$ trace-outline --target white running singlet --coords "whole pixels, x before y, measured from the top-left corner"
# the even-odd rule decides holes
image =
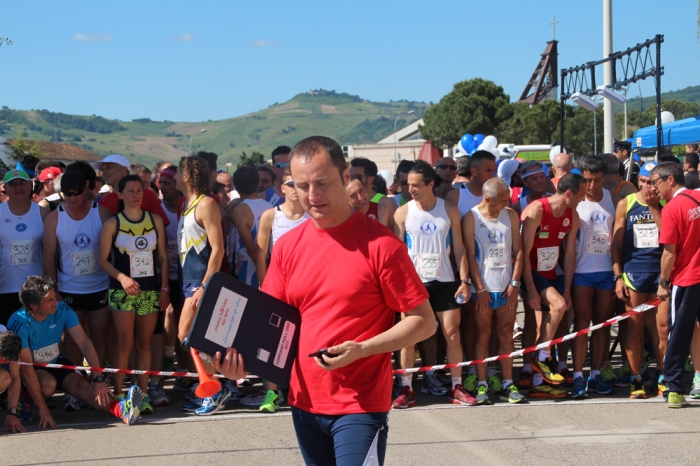
[[[233,245],[235,249],[235,268],[236,274],[239,280],[243,281],[250,286],[257,288],[258,284],[256,273],[255,260],[250,257],[240,236],[236,233],[236,241]],[[252,212],[254,217],[254,224],[251,230],[252,239],[256,242],[259,229],[259,223],[262,213],[273,207],[270,203],[261,199],[245,199],[241,204],[248,205]],[[236,230],[232,225],[231,229]]]
[[[299,226],[305,221],[309,219],[310,217],[308,213],[304,212],[303,216],[298,220],[294,221],[288,219],[282,210],[280,205],[275,208],[275,215],[271,232],[271,249],[279,238],[286,233]]]
[[[431,211],[427,212],[420,209],[414,200],[407,203],[408,209],[405,224],[405,236],[404,240],[409,250],[409,254],[420,277],[424,283],[432,281],[449,282],[454,281],[454,274],[450,262],[451,240],[451,221],[446,212],[444,199],[437,198],[437,203]]]
[[[477,205],[471,211],[475,220],[474,240],[476,247],[475,259],[479,267],[479,272],[485,287],[489,293],[498,293],[506,290],[512,278],[512,228],[509,215],[506,209],[501,210],[497,219],[487,219],[480,212]],[[473,294],[475,290],[472,284],[471,289]]]
[[[72,219],[62,205],[58,207],[58,220],[56,228],[57,250],[59,259],[57,269],[58,291],[73,294],[87,294],[107,290],[109,286],[109,276],[100,267],[98,263],[100,237],[103,225],[99,212],[98,204],[94,200],[88,213],[82,220],[77,221]]]
[[[166,226],[167,246],[167,253],[169,268],[169,280],[173,281],[177,280],[178,270],[177,264],[179,260],[178,245],[178,233],[179,221],[177,217],[177,213],[170,212],[161,199],[162,207],[170,223]]]
[[[11,212],[7,203],[1,203],[0,211],[0,294],[19,292],[27,277],[33,275],[43,275],[43,248],[44,226],[41,216],[41,209],[36,203],[32,203],[28,212],[21,216],[16,216]]]
[[[481,203],[483,196],[477,196],[473,195],[469,189],[465,186],[459,189],[459,194],[458,209],[460,213],[460,218],[463,218],[466,213],[473,209],[477,205]]]
[[[608,190],[603,188],[603,199],[599,202],[592,202],[585,198],[577,207],[577,212],[580,218],[580,227],[577,234],[576,249],[576,268],[575,273],[612,272],[612,265],[610,248],[615,215],[615,208]]]

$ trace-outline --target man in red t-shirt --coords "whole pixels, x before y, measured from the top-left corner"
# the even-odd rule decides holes
[[[118,214],[119,198],[116,192],[120,180],[129,174],[130,167],[130,163],[125,156],[117,154],[107,155],[103,160],[94,162],[92,165],[95,170],[101,172],[106,184],[112,187],[113,192],[107,194],[100,199],[99,204],[105,207],[114,215]],[[160,200],[156,194],[150,189],[144,189],[141,209],[159,215],[163,220],[166,227],[170,222],[162,207]]]
[[[684,173],[681,165],[673,162],[662,162],[651,171],[651,185],[660,198],[668,202],[662,211],[662,226],[658,242],[664,246],[657,296],[663,300],[671,298],[667,351],[664,360],[664,373],[667,383],[667,389],[664,393],[669,407],[680,408],[684,402],[682,380],[684,373],[684,366],[688,356],[695,327],[700,319],[700,192],[684,188]]]
[[[315,136],[299,141],[290,154],[290,168],[300,202],[312,219],[281,237],[274,248],[262,290],[300,309],[302,320],[298,351],[291,375],[289,397],[297,437],[304,460],[311,464],[335,464],[338,457],[348,464],[361,464],[371,457],[376,465],[384,463],[392,385],[390,353],[428,338],[435,332],[436,325],[426,289],[415,271],[404,244],[384,225],[353,209],[347,202],[345,187],[350,177],[340,145],[330,138]],[[314,358],[306,356],[325,348],[333,355]],[[394,326],[396,312],[405,313],[406,318]]]

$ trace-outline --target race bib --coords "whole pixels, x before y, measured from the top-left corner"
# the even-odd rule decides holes
[[[608,254],[610,249],[609,240],[610,235],[606,232],[592,231],[588,231],[587,244],[586,249],[586,253],[591,254]]]
[[[537,266],[537,272],[554,270],[558,262],[559,248],[558,246],[551,246],[553,247],[539,248],[537,250],[537,257],[538,261]]]
[[[96,264],[93,250],[86,251],[81,251],[71,252],[71,257],[72,271],[74,276],[88,275],[96,272]]]
[[[153,254],[150,252],[141,252],[137,253],[130,254],[131,278],[141,278],[154,276]]]
[[[441,258],[439,254],[419,254],[418,256],[419,268],[418,272],[420,277],[424,279],[428,279],[432,280],[440,278],[440,272]]]
[[[505,268],[507,264],[506,262],[507,256],[506,251],[506,247],[505,243],[498,243],[494,244],[486,244],[486,264],[487,268],[492,269],[500,269]]]
[[[33,262],[33,239],[28,240],[19,240],[10,242],[10,261],[11,265],[25,265]]]
[[[49,363],[55,359],[59,356],[59,352],[58,343],[53,344],[40,349],[34,350],[34,362],[41,363]]]
[[[175,264],[179,259],[178,247],[178,243],[175,239],[171,241],[168,241],[167,246],[167,255],[169,264]]]
[[[634,242],[634,248],[657,248],[659,245],[659,234],[658,229],[655,223],[648,223],[644,224],[633,224]]]

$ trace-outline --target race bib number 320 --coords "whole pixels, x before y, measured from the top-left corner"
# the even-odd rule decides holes
[[[553,247],[537,248],[537,270],[538,272],[554,270],[557,264],[559,252],[559,246],[551,246]]]
[[[432,280],[440,278],[440,272],[441,258],[439,254],[418,254],[419,270],[419,276],[424,279],[428,279]]]
[[[33,240],[19,240],[10,242],[10,261],[11,265],[24,265],[32,263],[34,250],[33,245]]]
[[[130,255],[131,275],[132,278],[141,278],[154,276],[154,271],[153,254],[150,252],[142,252],[138,253],[134,253]]]

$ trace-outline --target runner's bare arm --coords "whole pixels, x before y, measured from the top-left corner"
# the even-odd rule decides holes
[[[221,217],[218,204],[212,199],[208,197],[205,197],[200,200],[199,207],[195,211],[195,215],[197,222],[204,227],[207,233],[209,244],[211,248],[211,254],[208,263],[206,272],[201,283],[206,283],[210,276],[220,270],[221,265],[224,252],[224,245],[223,234],[221,226]]]
[[[676,244],[664,244],[664,250],[661,259],[661,271],[659,277],[668,281],[670,280],[671,272],[676,260]],[[657,297],[663,300],[669,299],[670,294],[670,287],[663,287],[659,284],[657,292]]]
[[[170,304],[170,293],[163,290],[169,288],[169,268],[167,250],[167,232],[162,218],[158,214],[153,214],[153,217],[157,233],[157,251],[158,255],[157,259],[159,264],[160,271],[161,289],[159,293],[159,299],[160,311],[164,312]]]
[[[623,271],[622,256],[623,244],[626,228],[627,198],[622,198],[618,203],[616,209],[611,248],[611,253],[613,273],[616,277],[622,275]],[[628,290],[622,279],[618,279],[615,284],[615,291],[619,299],[626,301],[629,299],[629,295]]]
[[[58,219],[58,210],[50,213],[45,220],[44,225],[43,254],[43,274],[50,277],[55,281],[57,280],[56,267],[56,250],[57,240],[56,231]]]
[[[39,409],[40,417],[40,427],[45,428],[49,426],[56,428],[57,426],[49,410],[42,392],[39,380],[35,370],[33,366],[22,365],[21,370],[23,381],[30,395]],[[20,353],[20,361],[29,363],[33,363],[33,359],[30,348],[23,348]]]
[[[141,290],[137,282],[115,268],[111,262],[110,258],[112,249],[112,244],[116,233],[117,223],[116,218],[110,218],[103,226],[100,238],[100,243],[98,259],[99,266],[111,277],[120,282],[127,293],[133,296],[138,295]]]
[[[40,205],[40,213],[42,220],[43,221],[44,221],[51,211],[50,210],[48,207],[41,207]]]
[[[512,256],[514,259],[512,280],[520,282],[524,266],[525,268],[530,266],[528,257],[524,255],[522,244],[522,239],[517,229],[512,227],[519,225],[519,216],[513,209],[507,208],[511,224],[512,245]],[[509,285],[506,291],[508,308],[513,309],[517,307],[519,289]]]
[[[400,207],[395,211],[394,216],[393,229],[395,233],[401,241],[404,241],[405,231],[405,221],[407,213],[407,206],[405,205]]]
[[[380,200],[378,204],[378,217],[379,222],[383,224],[389,228],[393,230],[393,218],[395,210],[393,203],[387,196],[383,196]]]
[[[232,217],[234,227],[237,229],[239,236],[242,240],[249,257],[255,261],[259,254],[260,249],[257,243],[253,237],[251,231],[255,223],[254,215],[250,207],[246,204],[240,204],[234,211]]]
[[[344,367],[361,358],[396,351],[415,344],[428,338],[434,334],[436,329],[435,315],[427,299],[416,307],[405,312],[405,318],[388,330],[370,339],[363,342],[348,341],[336,346],[329,347],[328,352],[339,355],[332,358],[322,355],[324,364],[316,357],[318,365],[327,370],[332,370]]]
[[[272,208],[267,210],[261,215],[257,240],[259,251],[255,259],[256,271],[258,279],[259,285],[262,286],[267,270],[267,253],[269,250],[270,238],[274,221],[276,208]]]
[[[661,231],[662,223],[661,211],[660,206],[660,199],[656,195],[653,190],[649,185],[645,185],[641,191],[642,197],[644,201],[647,205],[659,231]]]
[[[541,223],[543,212],[543,208],[541,203],[537,202],[527,206],[522,215],[523,222],[522,227],[523,255],[527,262],[523,267],[522,277],[528,291],[528,293],[533,292],[537,295],[532,275],[529,259],[534,242],[536,232]]]
[[[457,207],[458,206],[459,198],[459,194],[460,190],[458,189],[452,189],[448,194],[445,199],[446,202],[452,204],[452,205]]]
[[[76,325],[66,330],[81,351],[90,367],[100,367],[99,358],[92,342],[86,334],[81,325]],[[96,401],[102,406],[108,406],[111,400],[109,388],[105,382],[100,383],[95,383],[93,386]],[[94,370],[90,372],[93,378],[102,375],[102,373]]]
[[[570,295],[571,285],[576,266],[576,235],[579,229],[580,223],[580,219],[577,211],[572,209],[572,228],[566,236],[565,241],[564,266],[563,266],[565,286],[563,296],[566,300],[567,308],[572,305]]]
[[[18,406],[22,382],[20,372],[20,366],[16,364],[10,364],[8,370],[11,380],[11,382],[7,389],[7,404],[11,407]],[[22,424],[18,417],[19,416],[9,416],[5,417],[5,427],[15,433],[19,433],[26,432],[26,428]]]
[[[469,270],[472,283],[476,290],[482,290],[485,286],[479,272],[479,268],[476,262],[476,245],[474,240],[475,224],[475,220],[472,212],[468,212],[462,219],[463,240],[466,248],[466,254],[469,264]]]
[[[466,256],[459,211],[456,206],[446,204],[445,208],[451,223],[452,250],[462,278],[467,278],[469,275],[470,264]],[[463,295],[467,301],[470,297],[470,291],[467,283],[460,283],[455,296]]]

